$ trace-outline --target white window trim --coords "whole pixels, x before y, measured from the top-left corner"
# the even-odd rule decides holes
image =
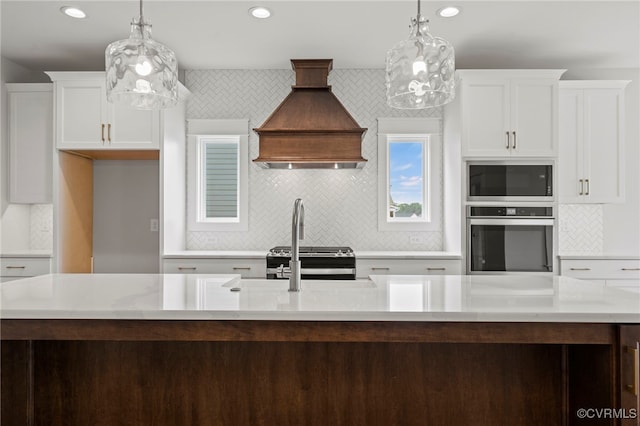
[[[187,121],[187,231],[248,231],[248,133],[249,119],[197,119]],[[205,219],[200,204],[198,197],[204,185],[203,180],[204,176],[201,166],[198,161],[198,151],[203,146],[202,139],[216,139],[237,140],[239,144],[238,160],[239,166],[238,198],[239,202],[238,218],[227,218]]]
[[[426,118],[378,118],[378,231],[442,231],[442,225],[442,184],[441,180],[442,172],[442,140],[440,126],[440,119]],[[388,221],[388,192],[389,184],[388,161],[389,142],[392,138],[426,140],[425,149],[425,166],[429,172],[424,177],[424,189],[427,195],[425,201],[427,214],[423,220]]]

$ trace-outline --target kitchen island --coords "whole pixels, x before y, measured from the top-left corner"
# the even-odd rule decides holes
[[[2,284],[2,419],[9,424],[85,425],[90,424],[186,424],[343,425],[558,424],[616,424],[622,415],[624,424],[637,424],[637,353],[624,348],[637,348],[640,337],[640,292],[557,276],[373,276],[368,280],[342,281],[303,281],[301,293],[289,293],[287,280],[245,280],[233,275],[70,274],[41,276]],[[623,409],[611,415],[580,419],[578,409]]]

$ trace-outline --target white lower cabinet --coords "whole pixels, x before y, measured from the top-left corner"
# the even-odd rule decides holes
[[[640,286],[640,259],[561,259],[560,263],[561,275],[598,282],[604,282],[608,286],[622,287],[633,286]]]
[[[38,258],[30,257],[8,256],[4,256],[0,258],[0,280],[4,282],[16,279],[48,274],[51,272],[51,258],[47,257]]]
[[[458,275],[462,273],[462,269],[461,260],[457,259],[392,259],[388,258],[370,259],[356,259],[356,272],[357,278],[365,278],[371,275]]]
[[[244,278],[266,278],[266,260],[264,256],[260,258],[165,258],[163,261],[163,273],[202,274],[239,274]]]

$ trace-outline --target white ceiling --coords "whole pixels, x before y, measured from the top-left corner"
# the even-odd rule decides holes
[[[407,37],[409,20],[416,12],[416,0],[366,1],[291,0],[287,1],[237,0],[227,1],[145,0],[144,15],[153,25],[153,37],[175,51],[181,69],[257,69],[290,68],[289,58],[334,58],[334,68],[384,68],[385,52],[396,43]],[[431,32],[450,41],[456,48],[456,68],[640,68],[640,0],[612,1],[431,1],[424,0],[421,11],[431,20]],[[102,70],[104,66],[104,49],[110,42],[128,37],[130,20],[138,15],[138,1],[57,1],[1,0],[1,56],[33,70]],[[59,7],[70,4],[81,7],[88,15],[87,19],[75,20],[60,14]],[[435,16],[436,9],[452,3],[462,6],[462,13],[454,18],[446,19]],[[267,20],[258,20],[249,16],[247,10],[257,4],[268,6],[274,14]]]

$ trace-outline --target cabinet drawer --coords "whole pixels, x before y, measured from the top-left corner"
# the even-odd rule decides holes
[[[163,273],[170,273],[199,274],[239,274],[244,278],[266,278],[266,261],[264,258],[260,259],[245,258],[223,258],[201,259],[188,259],[164,259],[163,264]]]
[[[640,279],[640,260],[626,259],[588,259],[583,260],[561,260],[561,275],[584,279]]]
[[[461,274],[461,261],[454,259],[433,260],[423,259],[356,259],[357,278],[365,278],[371,275],[456,275]]]
[[[10,258],[0,258],[0,275],[4,277],[28,277],[40,275],[49,274],[51,266],[51,258],[25,258],[14,257]]]

